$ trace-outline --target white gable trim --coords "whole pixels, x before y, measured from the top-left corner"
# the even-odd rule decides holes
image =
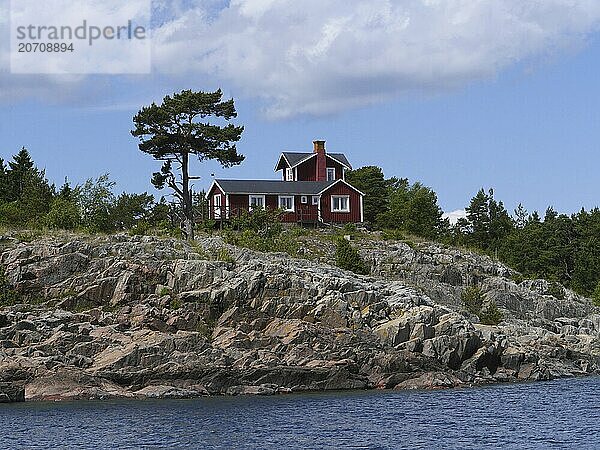
[[[366,195],[365,194],[359,190],[342,179],[339,179],[318,193],[317,195],[321,195],[322,194],[334,186],[339,183],[342,183],[354,190],[362,196]]]
[[[316,156],[316,153],[312,153],[312,154],[299,161],[293,166],[290,167],[295,168],[301,164],[302,164],[310,159],[315,156]]]
[[[279,158],[275,167],[274,170],[276,172],[283,169],[278,169],[279,166],[282,158],[284,159],[288,166],[289,167],[291,168],[292,166],[291,165],[285,156],[284,153],[282,153]]]
[[[215,180],[214,179],[205,195],[205,198],[208,199],[210,198],[210,194],[212,191],[215,185],[218,187],[223,194],[227,194],[227,192],[221,187],[217,181],[217,180]]]
[[[286,158],[284,153],[282,153],[279,158],[274,170],[277,171],[282,169],[277,169],[279,166],[282,158],[284,159],[287,164],[289,168],[295,168],[301,164],[307,161],[313,157],[316,156],[316,153],[313,153],[305,157],[293,165],[290,164],[288,159]]]
[[[337,159],[333,156],[329,154],[326,153],[326,156],[332,159],[344,167],[350,170],[352,170],[352,168],[346,164]]]

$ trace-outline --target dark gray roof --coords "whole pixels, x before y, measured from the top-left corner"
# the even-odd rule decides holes
[[[292,167],[304,160],[315,154],[310,152],[282,152],[286,159]],[[338,153],[328,153],[327,151],[326,155],[330,156],[342,164],[350,168],[353,168],[344,154]]]
[[[294,182],[274,180],[233,180],[215,179],[216,183],[228,194],[300,194],[313,195],[319,193],[337,181],[294,181]]]

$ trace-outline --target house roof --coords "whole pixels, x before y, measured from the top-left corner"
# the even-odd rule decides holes
[[[288,181],[272,180],[237,180],[215,179],[213,185],[215,184],[226,194],[245,194],[268,195],[319,195],[337,183],[343,183],[360,194],[365,195],[360,191],[341,179],[328,181],[296,181],[292,182]],[[208,194],[212,189],[212,185],[207,193]]]
[[[334,181],[297,181],[293,182],[276,180],[230,180],[218,179],[214,181],[225,193],[232,194],[299,194],[316,195],[336,182]]]
[[[277,164],[275,170],[280,170],[284,168],[281,164],[282,160],[284,160],[288,163],[290,167],[294,167],[316,155],[316,153],[312,152],[282,152]],[[349,169],[353,169],[351,165],[344,154],[340,153],[326,153],[326,156],[330,157]]]

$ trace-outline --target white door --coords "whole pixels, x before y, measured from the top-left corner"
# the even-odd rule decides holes
[[[221,194],[215,194],[213,197],[214,217],[215,219],[219,219],[221,218],[222,204],[222,198]]]

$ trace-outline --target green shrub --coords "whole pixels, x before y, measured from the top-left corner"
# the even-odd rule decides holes
[[[563,286],[562,286],[557,282],[551,282],[548,287],[547,294],[551,295],[556,298],[560,300],[562,300],[565,298],[565,294]]]
[[[514,283],[519,284],[525,280],[525,279],[521,273],[515,272],[510,275],[510,278]]]
[[[10,227],[17,226],[22,226],[26,225],[31,217],[24,208],[23,208],[16,202],[10,202],[8,203],[0,204],[0,224],[5,225]]]
[[[461,296],[462,304],[470,313],[478,316],[481,323],[487,325],[496,325],[503,320],[503,316],[495,302],[491,301],[485,308],[484,305],[485,295],[479,287],[473,286],[469,286],[462,292]]]
[[[234,263],[235,261],[228,248],[224,246],[222,247],[221,247],[216,251],[214,256],[217,261],[221,261],[230,263]]]
[[[466,310],[472,314],[477,315],[481,312],[484,300],[484,295],[480,288],[475,286],[469,286],[462,292],[461,297],[462,303]]]
[[[279,218],[282,211],[269,209],[257,208],[249,212],[247,211],[242,211],[239,217],[235,217],[231,219],[231,224],[230,228],[239,231],[246,231],[248,230],[256,232],[267,237],[273,237],[278,235],[282,232],[283,228]]]
[[[164,286],[160,288],[159,295],[159,296],[164,297],[162,296],[171,295],[171,291],[169,287]]]
[[[148,235],[151,228],[150,224],[146,221],[146,220],[142,219],[137,222],[130,228],[129,233],[131,235]]]
[[[337,240],[335,257],[337,266],[343,269],[351,271],[358,274],[368,274],[370,271],[368,267],[356,249],[352,247],[348,240],[339,237]]]
[[[503,316],[501,312],[498,308],[496,304],[492,301],[487,307],[482,310],[478,315],[482,324],[489,325],[496,325],[503,320]]]
[[[172,310],[176,310],[181,308],[183,303],[182,302],[179,298],[175,297],[172,297],[170,302],[169,303],[169,308]]]
[[[53,202],[49,212],[47,214],[44,219],[44,223],[48,228],[55,229],[73,230],[80,225],[81,219],[78,206],[74,202],[58,197]]]
[[[401,241],[405,239],[404,233],[398,229],[386,229],[384,230],[383,230],[381,235],[384,240],[394,240]]]
[[[17,304],[21,301],[20,297],[11,287],[9,283],[5,273],[4,268],[0,267],[0,307],[5,306],[11,306]]]
[[[600,283],[599,281],[592,295],[592,300],[595,306],[600,306]]]

